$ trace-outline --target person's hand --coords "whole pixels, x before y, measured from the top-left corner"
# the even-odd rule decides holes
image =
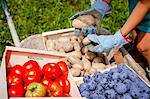
[[[93,34],[96,32],[96,28],[92,26],[88,27],[84,27],[80,29],[75,29],[74,32],[75,35],[80,35],[80,33],[83,33],[84,35]]]
[[[76,35],[80,35],[78,34],[83,33],[87,35],[88,34],[98,33],[99,31],[99,26],[100,20],[104,15],[105,17],[105,14],[109,13],[110,7],[107,3],[101,0],[99,0],[95,1],[95,2],[90,9],[77,13],[70,18],[72,20],[78,19],[79,16],[90,15],[92,15],[94,19],[95,24],[93,26],[89,25],[88,27],[76,28],[75,26],[75,30],[74,32]],[[86,22],[84,23],[89,23],[87,22]],[[80,21],[82,21],[81,19]]]
[[[94,34],[90,34],[87,36],[90,41],[91,39],[91,41],[96,43],[99,45],[95,46],[91,45],[87,46],[88,47],[90,51],[97,52],[104,52],[109,51],[113,48],[115,47],[119,47],[126,44],[130,41],[129,39],[123,36],[122,35],[120,31],[121,30],[117,31],[114,35],[102,35],[98,36]]]
[[[69,19],[73,20],[76,19],[78,16],[88,14],[95,16],[93,17],[98,17],[99,18],[103,17],[107,14],[110,13],[110,6],[106,1],[102,0],[96,0],[96,2],[92,5],[90,9],[79,12],[74,15]]]

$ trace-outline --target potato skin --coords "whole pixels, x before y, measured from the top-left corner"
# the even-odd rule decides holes
[[[82,42],[84,46],[90,44],[92,42],[87,38],[89,37],[85,37],[82,41]]]
[[[94,53],[90,52],[86,52],[85,55],[85,57],[89,60],[93,60],[96,56]]]
[[[106,69],[106,65],[102,63],[92,63],[92,68],[95,68],[97,70],[102,70]]]
[[[79,64],[73,64],[72,67],[75,68],[80,68],[78,69],[83,70],[83,65]]]
[[[104,63],[104,59],[101,57],[95,57],[92,62],[93,63]]]
[[[85,71],[89,71],[91,67],[91,62],[84,56],[82,56],[82,59],[83,67]]]
[[[83,46],[81,50],[82,54],[84,54],[88,52],[88,49],[85,45],[84,48]]]
[[[69,42],[64,42],[62,47],[65,52],[69,52],[73,50],[73,45],[71,41],[67,41]],[[67,46],[66,47],[66,45],[67,45]]]
[[[70,70],[74,78],[75,77],[76,77],[80,76],[81,70],[78,68],[71,68]]]
[[[82,56],[81,52],[79,51],[74,51],[67,53],[67,56],[74,56],[80,59]]]
[[[76,28],[88,27],[89,26],[85,23],[77,19],[74,19],[72,22],[72,26]]]
[[[91,26],[95,24],[95,21],[93,16],[91,15],[82,15],[78,17],[72,21],[72,26],[75,28],[80,28],[78,29],[85,27]]]
[[[79,42],[75,40],[72,40],[72,41],[74,48],[75,51],[80,51],[81,49]]]
[[[90,75],[94,74],[96,71],[96,69],[95,68],[91,68],[89,71]]]
[[[83,65],[82,61],[78,58],[74,56],[70,56],[66,58],[68,59],[68,61],[72,64],[79,64]]]

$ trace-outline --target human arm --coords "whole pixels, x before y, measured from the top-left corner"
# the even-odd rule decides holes
[[[82,11],[75,14],[69,19],[74,20],[75,19],[79,16],[89,14],[94,16],[95,17],[99,17],[103,16],[104,17],[108,12],[109,14],[110,9],[110,5],[108,3],[109,0],[108,1],[106,0],[96,0],[92,6],[91,4],[91,8],[87,10]]]
[[[88,35],[88,38],[92,41],[98,41],[97,43],[99,44],[98,48],[92,49],[94,51],[102,51],[100,52],[104,51],[109,50],[114,47],[118,47],[123,45],[129,42],[130,41],[132,40],[129,40],[127,35],[142,21],[145,15],[146,15],[150,8],[150,0],[142,0],[140,1],[139,1],[131,14],[126,22],[122,28],[113,35],[111,36],[100,36],[92,35]]]
[[[111,13],[110,10],[110,5],[105,1],[107,0],[96,0],[93,5],[92,5],[90,9],[79,12],[72,16],[70,19],[74,21],[71,22],[78,24],[80,24],[80,28],[75,26],[73,25],[75,24],[72,24],[76,31],[74,31],[76,35],[77,34],[83,33],[85,32],[85,34],[91,34],[96,31],[98,34],[99,30],[99,25],[100,21],[106,14]],[[81,20],[81,18],[82,16],[82,19],[87,19],[85,18],[86,16],[87,15],[91,15],[94,19],[94,24],[87,24],[88,23],[88,19],[87,21],[85,20]],[[86,28],[84,24],[82,27],[81,23],[86,24],[86,26]],[[84,31],[82,31],[83,29]]]
[[[143,19],[144,17],[150,9],[150,0],[139,0],[136,6],[129,17],[126,22],[120,30],[121,30],[123,36],[125,36],[131,32]]]

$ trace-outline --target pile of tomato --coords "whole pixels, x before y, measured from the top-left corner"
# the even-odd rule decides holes
[[[8,93],[10,97],[25,97],[23,96],[30,97],[39,97],[43,96],[58,97],[69,97],[70,87],[70,83],[68,79],[68,68],[65,62],[63,61],[62,61],[55,63],[48,63],[43,66],[43,68],[40,68],[39,64],[35,61],[34,60],[30,60],[25,63],[24,64],[23,66],[17,65],[10,67],[7,70],[7,77]]]

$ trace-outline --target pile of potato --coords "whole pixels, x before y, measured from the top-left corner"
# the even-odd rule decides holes
[[[65,36],[61,37],[61,36],[56,39],[48,39],[46,42],[46,44],[47,50],[54,51],[58,51],[67,53],[68,65],[71,71],[73,76],[76,77],[87,75],[91,75],[95,73],[97,71],[102,71],[109,67],[108,65],[105,65],[105,57],[104,55],[100,53],[95,53],[88,50],[87,45],[92,44],[94,44],[86,37],[87,35],[83,33],[82,33],[78,36]],[[84,27],[95,26],[97,30],[96,34],[111,34],[110,32],[103,28],[99,29],[99,19],[98,19],[91,15],[81,15],[72,21],[72,26],[77,29],[80,29]]]
[[[69,67],[74,77],[78,77],[81,76],[81,77],[85,75],[91,75],[97,71],[102,71],[107,68],[108,68],[108,65],[105,65],[105,59],[104,55],[100,53],[96,53],[89,51],[86,45],[91,44],[91,43],[88,39],[88,38],[83,35],[79,35],[81,36],[66,36],[60,37],[57,39],[48,39],[46,42],[46,44],[47,50],[54,51],[65,52],[67,54],[68,64]]]

